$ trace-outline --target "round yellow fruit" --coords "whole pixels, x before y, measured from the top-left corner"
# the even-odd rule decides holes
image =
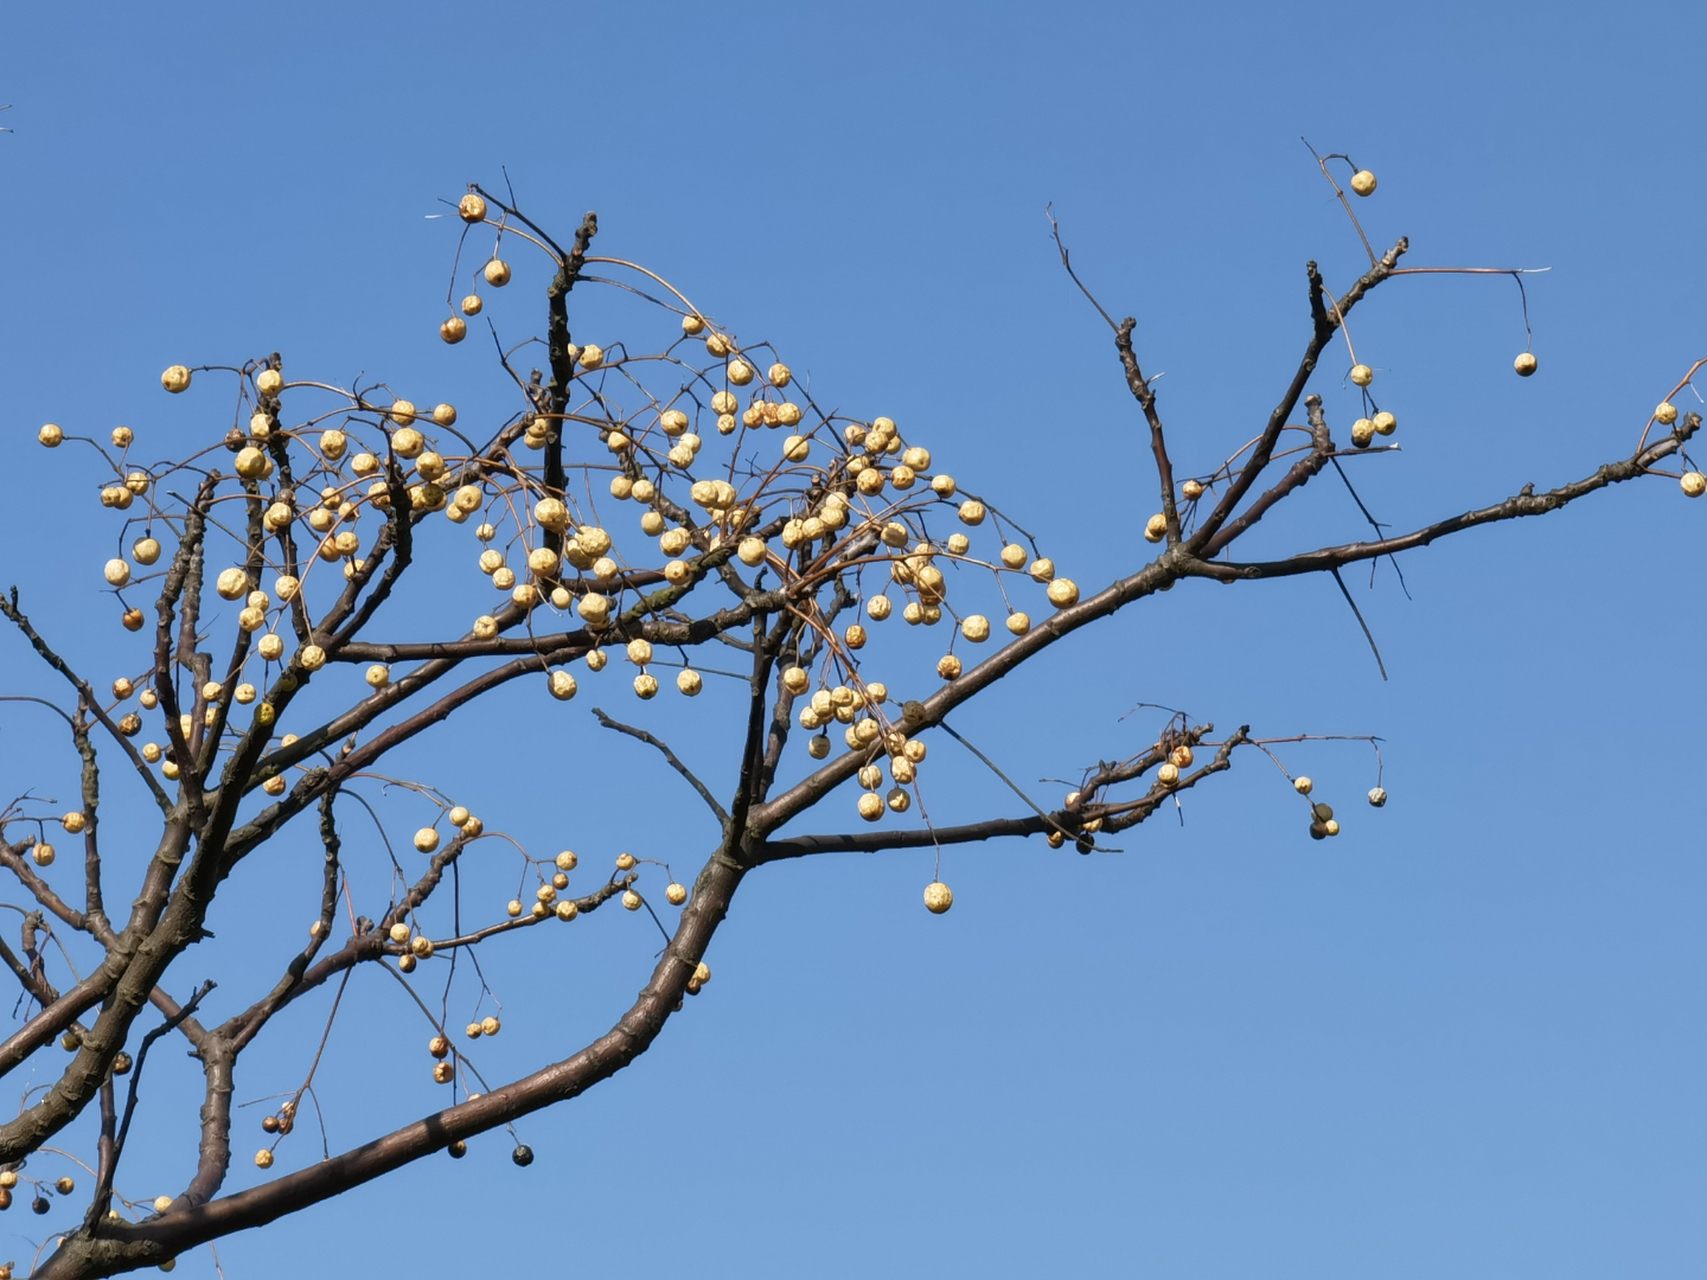
[[[1701,497],[1707,490],[1707,477],[1700,472],[1691,471],[1683,474],[1680,481],[1681,487],[1686,496],[1693,498]]]
[[[473,224],[483,221],[487,214],[487,203],[480,195],[470,192],[462,197],[458,205],[459,216],[466,222]]]
[[[1678,413],[1676,406],[1668,401],[1658,405],[1653,414],[1654,419],[1662,425],[1671,425],[1677,421]]]
[[[667,886],[665,894],[667,901],[673,905],[680,906],[687,900],[688,892],[685,886],[673,882]]]
[[[1373,382],[1373,370],[1365,364],[1354,365],[1350,373],[1350,380],[1359,387],[1367,387]]]
[[[495,287],[504,287],[511,278],[511,269],[506,263],[499,259],[494,258],[487,263],[484,269],[484,277],[489,284]]]
[[[176,394],[187,390],[191,383],[192,378],[191,371],[185,366],[178,364],[169,367],[162,373],[161,378],[162,385],[166,391]]]
[[[45,447],[54,448],[63,442],[64,432],[58,425],[49,423],[42,426],[38,432],[38,441]]]
[[[1538,362],[1535,356],[1529,352],[1523,352],[1514,361],[1514,370],[1520,377],[1528,377],[1533,375],[1538,367]]]
[[[1354,174],[1350,182],[1352,190],[1361,197],[1366,197],[1372,194],[1377,188],[1377,179],[1373,172],[1366,170],[1360,170]]]
[[[1051,603],[1060,608],[1066,608],[1076,603],[1079,597],[1079,591],[1075,582],[1066,578],[1054,578],[1049,584],[1046,594]]]
[[[467,334],[467,324],[462,318],[453,316],[442,322],[439,331],[442,340],[448,344],[460,343]]]
[[[926,908],[933,914],[942,914],[948,911],[953,903],[953,894],[949,886],[939,881],[934,881],[926,886],[923,897]]]

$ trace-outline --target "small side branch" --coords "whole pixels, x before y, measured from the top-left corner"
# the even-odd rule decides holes
[[[192,1015],[199,1004],[217,985],[209,979],[196,991],[179,1011],[146,1034],[139,1047],[130,1081],[124,1113],[111,1147],[111,1156],[104,1164],[91,1204],[86,1228],[92,1227],[105,1213],[112,1189],[113,1177],[124,1147],[139,1096],[140,1079],[147,1055],[154,1043]]]
[[[698,779],[664,742],[649,732],[614,720],[599,708],[593,708],[593,713],[604,727],[634,738],[656,748],[666,760],[695,790],[711,809],[721,825],[727,826],[730,816],[705,784]]]

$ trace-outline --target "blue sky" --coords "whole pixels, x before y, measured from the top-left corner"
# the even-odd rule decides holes
[[[1511,375],[1526,335],[1509,279],[1405,278],[1365,305],[1354,332],[1401,417],[1404,452],[1358,473],[1376,514],[1400,527],[1578,476],[1630,450],[1650,408],[1701,355],[1700,120],[1686,58],[1707,25],[1691,6],[1038,6],[298,5],[14,6],[0,53],[0,183],[0,577],[96,676],[115,637],[95,571],[112,539],[70,459],[34,446],[38,425],[131,426],[166,453],[219,427],[226,405],[160,395],[159,369],[283,351],[295,373],[426,387],[467,407],[508,405],[488,363],[435,339],[454,235],[438,201],[509,176],[526,209],[564,235],[596,207],[601,249],[657,268],[747,337],[761,333],[833,404],[896,417],[966,482],[999,494],[1082,583],[1105,581],[1146,553],[1137,533],[1154,504],[1146,450],[1104,328],[1058,267],[1043,210],[1052,201],[1083,276],[1115,314],[1131,314],[1180,458],[1211,466],[1266,417],[1307,335],[1303,261],[1343,289],[1361,251],[1299,138],[1374,168],[1381,188],[1358,208],[1377,243],[1409,234],[1416,264],[1552,267],[1528,287],[1539,376]],[[1082,859],[1023,842],[947,854],[957,907],[939,920],[919,909],[927,854],[796,862],[751,877],[709,956],[717,979],[642,1062],[584,1098],[521,1126],[539,1160],[518,1171],[497,1137],[221,1247],[231,1280],[386,1266],[447,1274],[533,1264],[621,1276],[851,1276],[1480,1277],[1697,1276],[1704,1268],[1699,648],[1706,507],[1654,480],[1549,517],[1457,538],[1406,558],[1408,601],[1386,569],[1354,586],[1393,677],[1385,684],[1331,581],[1183,587],[1058,650],[956,723],[1015,778],[1063,777],[1147,742],[1141,700],[1263,733],[1380,733],[1393,802],[1380,814],[1353,803],[1338,841],[1312,843],[1282,778],[1253,758],[1125,841],[1125,854]],[[601,739],[583,700],[548,716],[520,695],[468,716],[408,763],[532,843],[643,851],[692,869],[714,834],[689,794],[636,745]],[[487,962],[510,1011],[491,1066],[520,1071],[601,1031],[642,983],[657,938],[607,915],[569,944],[521,948]],[[356,979],[322,1067],[331,1144],[346,1147],[438,1103],[393,983]],[[237,879],[217,934],[171,975],[182,989],[217,974],[227,1012],[268,980],[313,913],[317,856],[306,832]],[[162,1058],[129,1172],[134,1194],[178,1190],[194,1163],[195,1064]],[[308,1001],[243,1069],[241,1102],[295,1085],[319,1040],[326,1002]],[[1356,508],[1324,479],[1260,536],[1275,553],[1361,536]],[[1009,813],[1012,799],[946,743],[932,747],[942,816]],[[41,765],[47,720],[0,714],[4,785],[66,789],[70,765]],[[711,701],[652,723],[714,778],[730,771]],[[1366,747],[1289,750],[1338,803],[1373,781]],[[0,1217],[0,1256],[28,1257],[38,1218]],[[23,647],[0,638],[0,684],[36,687]],[[1335,422],[1355,404],[1337,365],[1317,378]],[[179,1274],[213,1275],[204,1249]]]

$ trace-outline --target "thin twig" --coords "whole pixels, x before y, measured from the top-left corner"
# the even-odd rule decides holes
[[[667,761],[696,791],[712,810],[721,824],[728,824],[729,814],[705,785],[685,765],[665,743],[649,732],[614,720],[599,708],[593,708],[593,713],[604,727],[632,737],[654,747],[662,753]]]

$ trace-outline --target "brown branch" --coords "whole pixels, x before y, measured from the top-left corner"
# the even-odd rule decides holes
[[[1698,430],[1702,418],[1691,412],[1678,423],[1670,436],[1654,443],[1629,460],[1602,465],[1591,475],[1537,495],[1531,484],[1502,502],[1451,517],[1399,536],[1320,549],[1278,561],[1247,563],[1197,561],[1184,569],[1188,574],[1227,580],[1282,577],[1324,571],[1426,545],[1442,537],[1490,523],[1547,514],[1597,490],[1644,476],[1653,465],[1677,452]]]
[[[349,1190],[448,1146],[579,1094],[622,1069],[649,1048],[679,1004],[687,983],[745,874],[735,860],[720,851],[705,865],[675,933],[635,1003],[606,1034],[570,1057],[464,1103],[433,1114],[367,1144],[249,1190],[134,1224],[105,1220],[93,1230],[69,1236],[34,1273],[38,1280],[67,1280],[157,1264],[198,1244],[266,1223]]]
[[[1210,559],[1256,524],[1273,508],[1319,473],[1332,458],[1333,448],[1323,414],[1321,397],[1311,394],[1305,402],[1312,429],[1312,447],[1310,452],[1293,464],[1279,481],[1255,500],[1234,520],[1229,523],[1216,535],[1200,543],[1200,536],[1192,539],[1194,554]]]
[[[86,706],[126,753],[163,812],[171,811],[172,803],[139,753],[101,706],[92,689],[43,639],[20,608],[17,588],[13,587],[8,594],[0,594],[0,612],[20,630],[39,655],[77,690],[81,705]]]
[[[1320,355],[1347,313],[1370,291],[1391,275],[1400,257],[1408,250],[1408,239],[1403,237],[1335,303],[1332,317],[1324,304],[1324,286],[1315,262],[1307,263],[1313,331],[1303,356],[1285,393],[1273,412],[1246,465],[1232,481],[1228,489],[1186,544],[1194,554],[1203,554],[1203,548],[1238,507],[1271,459],[1274,447],[1315,370]]]

